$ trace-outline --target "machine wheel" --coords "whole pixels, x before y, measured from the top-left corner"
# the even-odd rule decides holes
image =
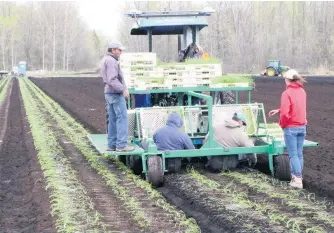
[[[235,96],[233,92],[231,91],[223,91],[221,92],[213,92],[212,97],[213,95],[213,104],[219,104],[217,105],[228,104],[234,104],[235,102]]]
[[[266,72],[267,76],[275,76],[276,74],[276,70],[274,68],[270,67],[266,69]]]
[[[160,156],[149,156],[147,162],[148,172],[146,177],[147,181],[153,185],[153,186],[158,187],[162,186],[164,177],[164,173],[162,165],[162,160]]]
[[[139,160],[135,155],[131,155],[127,157],[129,157],[129,168],[133,171],[135,175],[141,175],[142,173],[142,161],[139,157]]]
[[[181,165],[182,159],[180,158],[171,158],[166,160],[167,164],[167,168],[168,172],[176,172],[180,170],[181,170]]]
[[[235,96],[233,92],[231,91],[223,91],[221,95],[221,103],[224,104],[234,104],[235,102]]]
[[[281,72],[281,76],[284,77],[287,71],[286,69],[285,71],[283,71]]]
[[[274,156],[274,177],[284,181],[290,181],[291,179],[291,174],[290,161],[288,155],[284,154],[285,155],[278,155]]]
[[[235,169],[238,165],[239,164],[238,155],[229,155],[225,156],[212,156],[209,162],[209,168],[214,171],[224,170]]]

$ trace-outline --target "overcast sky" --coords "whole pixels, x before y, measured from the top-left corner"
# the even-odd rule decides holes
[[[79,2],[81,16],[91,29],[95,29],[102,32],[106,35],[111,37],[115,37],[116,35],[117,26],[119,22],[121,15],[120,9],[121,9],[125,1],[121,0],[108,0],[103,1],[97,0],[99,1],[93,0],[85,0]],[[115,39],[117,38],[112,38]]]

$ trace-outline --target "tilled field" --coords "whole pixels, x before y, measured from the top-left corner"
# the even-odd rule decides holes
[[[321,198],[319,194],[331,196],[334,192],[331,153],[331,114],[333,110],[328,103],[334,93],[332,89],[334,82],[329,78],[310,78],[307,85],[309,121],[308,131],[309,139],[320,142],[319,148],[310,148],[305,151],[305,167],[304,174],[306,186],[309,191],[317,191],[317,195],[308,192],[290,189],[285,182],[280,182],[262,173],[247,169],[241,169],[236,172],[213,174],[201,169],[189,169],[179,174],[167,175],[165,186],[157,191],[150,188],[147,183],[135,176],[118,161],[108,161],[92,151],[85,137],[88,131],[102,134],[105,130],[104,102],[102,81],[97,78],[71,79],[30,79],[53,99],[48,98],[42,91],[30,82],[21,80],[21,90],[26,100],[26,107],[31,106],[30,115],[36,114],[43,119],[35,126],[51,129],[52,135],[46,135],[55,141],[54,147],[46,148],[48,152],[53,154],[58,166],[69,168],[70,177],[61,177],[74,186],[84,203],[91,203],[86,206],[79,202],[75,206],[80,210],[86,211],[86,216],[81,214],[82,219],[92,219],[91,222],[78,221],[76,226],[85,230],[103,229],[112,231],[177,232],[198,232],[199,228],[204,232],[334,232],[334,215],[332,201]],[[256,89],[253,93],[253,100],[264,103],[267,111],[278,107],[281,93],[285,87],[281,79],[256,79]],[[53,100],[59,103],[70,115],[65,112]],[[54,216],[61,219],[61,212]],[[84,129],[75,122],[83,123]],[[39,135],[34,135],[36,144]],[[277,122],[277,117],[269,120]],[[32,127],[34,133],[39,132]],[[242,100],[246,97],[241,95]],[[182,212],[186,213],[187,219]]]
[[[8,80],[8,85],[4,96],[3,103],[0,98],[0,179],[0,232],[54,232],[55,230],[53,218],[51,216],[49,195],[45,188],[45,182],[43,177],[43,173],[38,163],[28,123],[26,119],[20,96],[20,92],[17,80]]]
[[[332,144],[333,140],[332,133],[333,124],[331,116],[333,115],[334,109],[330,103],[331,99],[334,98],[334,78],[330,77],[309,77],[308,82],[305,86],[308,96],[308,126],[307,131],[309,139],[320,143],[319,148],[309,148],[305,149],[305,165],[304,174],[306,186],[310,188],[314,191],[318,191],[325,195],[331,196],[334,199],[334,190],[333,149]],[[58,102],[78,120],[86,126],[91,131],[97,133],[105,132],[104,100],[102,83],[99,78],[83,78],[57,79],[50,79],[32,79],[37,85]],[[285,87],[283,80],[276,78],[271,79],[258,77],[256,80],[256,88],[252,94],[252,101],[263,103],[267,112],[271,110],[279,107],[280,99],[281,94]],[[278,117],[270,118],[266,117],[268,121],[278,122]],[[246,95],[240,93],[241,100],[246,101]]]

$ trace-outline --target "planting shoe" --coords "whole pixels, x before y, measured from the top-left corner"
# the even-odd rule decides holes
[[[119,152],[129,152],[135,150],[135,147],[131,146],[126,146],[122,148],[116,148],[116,151]]]
[[[109,148],[105,151],[112,152],[116,150],[116,148]]]
[[[303,178],[292,175],[292,178],[290,183],[288,184],[292,187],[299,188],[299,189],[303,189],[303,186],[302,179]]]
[[[254,167],[256,165],[257,161],[257,155],[255,154],[251,154],[247,155],[248,158],[248,162],[250,167]]]

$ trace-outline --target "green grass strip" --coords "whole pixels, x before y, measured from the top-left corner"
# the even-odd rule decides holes
[[[258,172],[254,173],[247,173],[247,174],[236,172],[229,172],[227,173],[221,173],[221,175],[235,179],[239,182],[248,186],[258,192],[268,195],[269,198],[274,198],[281,199],[284,204],[288,206],[296,208],[301,216],[311,216],[313,220],[321,221],[334,227],[334,215],[326,211],[327,205],[328,203],[325,201],[319,202],[314,202],[313,198],[314,194],[301,190],[292,189],[288,187],[281,186],[279,189],[269,183],[270,182],[267,176]],[[261,179],[261,182],[258,180]]]
[[[134,216],[134,219],[142,226],[148,226],[154,224],[147,213],[140,208],[140,201],[136,198],[129,195],[125,188],[118,183],[116,175],[112,174],[101,160],[101,156],[91,148],[91,144],[87,138],[88,131],[84,129],[82,125],[78,123],[53,100],[34,84],[30,80],[28,84],[39,93],[38,97],[47,109],[64,131],[68,137],[87,159],[93,168],[97,170],[103,177],[106,181],[108,186],[110,186],[115,193],[124,201],[127,208]],[[126,167],[119,162],[117,162],[120,169],[126,172],[126,177],[133,180],[136,186],[143,189],[149,193],[149,197],[159,206],[163,208],[168,213],[173,215],[178,224],[186,228],[185,232],[200,232],[198,225],[194,219],[187,219],[184,213],[177,210],[164,199],[161,194],[154,189],[145,181],[136,176]]]
[[[27,79],[19,79],[20,88],[24,105],[30,126],[38,158],[45,177],[47,182],[47,188],[51,194],[50,194],[52,214],[56,217],[56,226],[59,232],[78,232],[97,231],[103,227],[99,220],[99,214],[94,211],[94,206],[92,202],[86,194],[87,192],[78,179],[76,171],[72,169],[69,162],[62,153],[62,149],[58,143],[57,138],[52,130],[52,126],[41,112],[36,102],[27,86]]]
[[[92,167],[97,170],[100,175],[106,180],[106,184],[111,187],[113,192],[123,201],[126,208],[131,213],[133,218],[140,226],[144,227],[148,227],[152,225],[151,220],[147,216],[147,215],[141,208],[140,203],[136,198],[129,195],[127,191],[124,187],[120,185],[118,178],[105,167],[101,160],[101,156],[92,150],[86,136],[88,134],[82,135],[76,126],[76,121],[65,112],[63,114],[67,115],[65,119],[58,113],[62,112],[62,108],[58,104],[54,103],[56,105],[51,105],[47,96],[42,96],[42,91],[37,89],[31,81],[28,81],[31,88],[31,90],[35,91],[36,96],[38,99],[56,122],[58,126],[62,129],[67,137],[86,158],[89,162]],[[83,128],[80,130],[84,130]]]
[[[290,230],[288,231],[291,232],[297,233],[304,232],[311,232],[316,233],[325,232],[325,230],[319,226],[313,226],[304,218],[297,218],[289,214],[282,213],[276,210],[275,204],[269,203],[260,203],[251,201],[248,197],[247,193],[241,191],[236,188],[235,184],[231,183],[225,186],[222,185],[215,181],[210,179],[194,170],[195,169],[190,169],[189,174],[198,181],[198,183],[210,188],[221,191],[225,195],[229,195],[233,200],[235,204],[243,206],[244,208],[251,209],[255,210],[259,215],[263,215],[268,217],[271,223],[279,224]]]
[[[0,80],[0,104],[2,103],[4,99],[7,92],[7,90],[11,80],[13,79],[11,78],[2,78],[4,79]]]

